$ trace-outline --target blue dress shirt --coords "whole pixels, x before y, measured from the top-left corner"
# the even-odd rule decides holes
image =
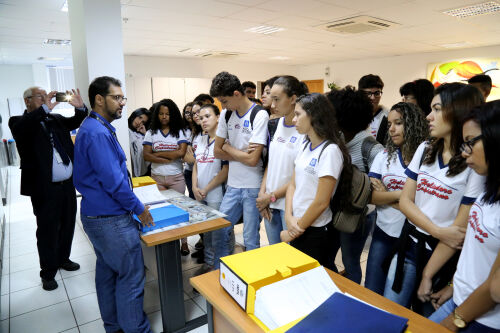
[[[114,127],[100,115],[92,111],[103,123],[96,119],[89,117],[85,119],[80,127],[75,141],[73,178],[76,189],[82,194],[81,213],[85,216],[114,216],[132,212],[138,215],[144,211],[144,206],[130,188],[126,163],[126,156],[116,138]]]

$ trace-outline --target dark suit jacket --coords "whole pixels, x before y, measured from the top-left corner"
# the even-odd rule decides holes
[[[74,150],[74,146],[70,135],[70,131],[77,129],[88,114],[88,110],[79,110],[75,109],[75,116],[68,118],[64,117],[58,114],[47,114],[44,109],[41,107],[31,112],[26,112],[21,116],[14,116],[9,119],[9,127],[15,140],[20,157],[21,179],[21,194],[27,196],[48,195],[48,186],[52,180],[53,148],[48,134],[41,125],[42,120],[46,123],[46,128],[52,128],[53,135],[57,135],[65,151],[73,163]]]

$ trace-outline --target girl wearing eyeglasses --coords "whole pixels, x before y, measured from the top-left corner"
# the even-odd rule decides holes
[[[467,165],[479,174],[486,177],[486,183],[482,193],[471,207],[468,219],[466,236],[453,280],[452,286],[435,294],[425,292],[418,296],[425,300],[431,300],[437,309],[430,319],[441,324],[452,331],[469,332],[500,332],[500,304],[493,299],[490,288],[494,280],[495,273],[500,267],[500,160],[499,156],[500,138],[500,101],[493,101],[473,110],[466,118],[463,127],[463,137],[465,141],[461,147],[462,155],[466,160]],[[440,243],[428,263],[424,271],[428,279],[432,277],[434,272],[453,256],[456,250]],[[453,297],[446,301],[453,293]]]
[[[200,125],[194,121],[193,116],[193,111],[194,105],[198,105],[196,103],[192,102],[185,105],[183,112],[183,117],[185,125],[185,133],[188,140],[188,144],[184,158],[184,175],[185,181],[189,194],[189,198],[196,199],[192,190],[192,173],[193,165],[195,161],[194,156],[194,152],[196,148],[198,138],[202,135],[202,129]]]
[[[371,203],[377,205],[377,219],[370,247],[366,270],[365,287],[379,294],[383,294],[387,275],[382,268],[382,263],[398,240],[406,217],[400,212],[398,203],[406,180],[405,171],[419,145],[428,138],[428,125],[423,112],[418,106],[408,103],[396,103],[388,114],[387,148],[376,156],[368,174],[371,180],[373,190]]]
[[[461,120],[466,113],[474,107],[484,103],[484,99],[477,88],[460,83],[451,83],[438,86],[431,104],[432,110],[428,117],[431,141],[422,143],[416,151],[406,171],[407,178],[399,202],[400,209],[407,218],[395,249],[395,256],[386,260],[386,267],[390,266],[384,292],[384,296],[406,307],[412,306],[414,311],[427,316],[433,312],[433,307],[429,302],[421,303],[414,295],[422,276],[422,271],[439,242],[444,246],[457,249],[461,248],[465,235],[465,227],[470,207],[482,190],[483,186],[483,179],[469,168],[461,155],[460,148],[463,142],[461,131]],[[434,289],[439,290],[449,282],[455,269],[456,261],[450,260],[434,279]]]

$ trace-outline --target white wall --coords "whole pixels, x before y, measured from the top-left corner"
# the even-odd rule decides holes
[[[376,74],[380,76],[385,83],[384,94],[382,98],[381,103],[389,107],[400,100],[399,89],[401,85],[409,81],[420,78],[427,78],[427,66],[431,63],[437,63],[468,58],[500,58],[500,45],[496,46],[429,53],[418,53],[410,55],[406,55],[358,60],[327,63],[305,66],[301,66],[299,70],[299,77],[303,80],[324,78],[325,82],[325,91],[328,91],[326,84],[333,81],[339,86],[352,85],[356,86],[360,77],[366,74]],[[326,66],[330,66],[330,76],[324,76]]]
[[[2,118],[2,133],[3,138],[11,138],[10,130],[8,128],[9,111],[8,110],[7,99],[11,99],[17,107],[16,113],[22,112],[22,108],[24,108],[22,97],[24,90],[34,85],[33,70],[31,65],[0,65],[0,114]]]

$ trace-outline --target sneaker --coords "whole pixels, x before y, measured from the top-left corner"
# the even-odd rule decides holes
[[[199,250],[191,254],[191,257],[194,258],[203,258],[204,256],[204,252],[203,250]]]
[[[73,262],[70,260],[68,260],[68,261],[60,265],[60,269],[61,268],[67,271],[75,271],[79,269],[80,269],[80,265],[77,263]]]
[[[42,278],[42,288],[45,290],[49,291],[54,290],[58,288],[58,285],[55,279],[46,279]]]
[[[200,250],[204,249],[203,239],[200,236],[200,238],[196,244],[195,243],[195,248],[196,250]]]

